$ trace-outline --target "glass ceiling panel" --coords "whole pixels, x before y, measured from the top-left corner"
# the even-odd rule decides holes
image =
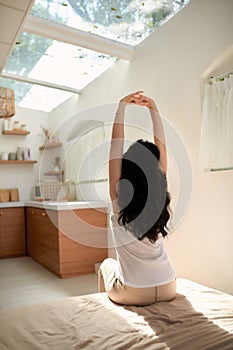
[[[36,16],[55,21],[84,31],[93,33],[101,36],[132,45],[136,45],[148,36],[158,27],[165,22],[187,4],[191,0],[149,0],[145,1],[133,0],[116,0],[112,1],[100,0],[35,0],[31,13]],[[29,33],[23,32],[19,38],[17,44],[12,52],[2,73],[15,75],[48,83],[56,84],[80,90],[86,86],[114,64],[117,58],[80,47],[56,41]],[[0,84],[15,90],[16,104],[29,108],[50,111],[71,96],[72,93],[22,82],[0,78]]]
[[[0,78],[0,86],[10,88],[14,90],[15,94],[15,103],[21,107],[23,107],[41,111],[48,112],[52,111],[55,108],[73,95],[72,93],[64,91],[31,84],[17,81],[4,78]]]
[[[19,38],[18,43],[15,47],[6,64],[3,73],[12,74],[61,85],[78,89],[82,89],[114,64],[116,58],[83,48],[42,37],[29,33],[23,32]]]
[[[160,26],[187,4],[191,0],[114,0],[110,1],[102,0],[36,0],[30,13],[36,16],[55,21],[80,30],[93,33],[101,36],[132,45],[136,45],[151,34],[151,32]]]

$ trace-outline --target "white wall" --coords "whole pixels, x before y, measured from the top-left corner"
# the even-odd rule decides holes
[[[18,120],[22,124],[26,124],[30,133],[26,136],[2,135],[1,131],[0,132],[0,152],[6,151],[7,152],[15,152],[18,147],[30,147],[31,151],[31,159],[39,161],[35,164],[31,165],[10,165],[0,164],[0,188],[19,188],[20,198],[21,201],[26,201],[31,199],[32,191],[34,184],[38,181],[39,177],[40,161],[42,153],[39,148],[45,141],[40,125],[49,126],[49,117],[48,113],[17,107],[16,109],[16,113],[12,120]],[[4,120],[0,118],[0,130],[3,129],[4,124]]]
[[[233,231],[230,210],[232,206],[233,190],[233,176],[232,171],[227,171],[215,173],[204,173],[199,165],[199,153],[201,122],[201,98],[200,79],[212,64],[228,48],[233,44],[233,23],[232,19],[233,7],[233,0],[193,0],[189,5],[137,47],[136,59],[131,63],[121,60],[101,77],[88,86],[78,98],[71,100],[66,110],[63,106],[61,115],[58,108],[51,116],[53,123],[64,118],[70,117],[78,111],[101,104],[117,102],[121,96],[141,88],[147,94],[154,97],[163,115],[167,117],[183,140],[191,158],[193,173],[193,191],[191,204],[184,220],[166,242],[168,252],[177,272],[178,276],[182,276],[224,291],[233,293],[233,276],[232,272],[233,260],[232,248],[233,244]],[[171,182],[173,181],[172,166],[168,175]]]

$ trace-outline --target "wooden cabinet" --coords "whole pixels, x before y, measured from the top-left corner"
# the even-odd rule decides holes
[[[21,256],[25,256],[25,220],[24,207],[19,207],[15,208],[0,208],[0,258],[5,258]]]
[[[82,209],[58,211],[41,209],[28,207],[27,210],[27,254],[60,277],[64,278],[93,273],[95,264],[104,260],[107,256],[107,217],[106,210],[100,209]]]
[[[30,208],[26,208],[26,226],[27,248],[27,254],[47,268],[53,272],[59,275],[58,236],[58,231],[55,225],[50,219],[50,217],[56,221],[56,211],[47,211],[42,209],[34,208],[28,207]]]

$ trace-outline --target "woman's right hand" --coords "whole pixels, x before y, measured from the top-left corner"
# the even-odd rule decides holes
[[[120,100],[120,103],[133,104],[139,104],[140,100],[141,100],[141,96],[143,92],[144,91],[137,91],[132,93],[131,93],[128,95],[127,95]]]
[[[151,98],[144,95],[140,95],[140,99],[139,99],[137,104],[148,108],[148,109],[158,112],[158,109],[153,99],[151,99]]]

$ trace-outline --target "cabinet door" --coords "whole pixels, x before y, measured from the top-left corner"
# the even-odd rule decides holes
[[[59,239],[60,265],[61,277],[69,277],[91,273],[94,273],[94,266],[95,264],[103,261],[107,256],[107,216],[106,211],[102,209],[82,209],[66,211],[59,211]]]
[[[2,208],[0,211],[0,258],[14,257],[19,256],[25,256],[25,221],[24,208]]]
[[[55,211],[41,209],[28,207],[26,219],[27,219],[27,251],[28,255],[47,268],[51,271],[58,275],[59,275],[58,235],[57,222],[57,215]]]

